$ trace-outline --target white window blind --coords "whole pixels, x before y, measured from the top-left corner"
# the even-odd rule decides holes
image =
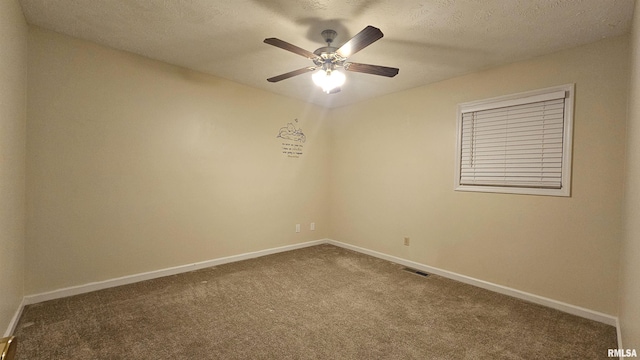
[[[483,103],[475,103],[471,106],[463,106],[460,112],[459,135],[459,163],[457,184],[462,186],[505,187],[543,189],[561,189],[565,183],[563,179],[566,157],[565,131],[567,131],[566,120],[565,91],[555,91],[513,99]]]

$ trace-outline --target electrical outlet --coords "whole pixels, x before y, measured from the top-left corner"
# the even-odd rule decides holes
[[[310,224],[310,230],[313,231],[315,230],[315,223],[313,222],[311,223]]]
[[[301,231],[301,227],[300,224],[296,224],[295,229],[297,234],[298,233]]]
[[[408,237],[404,237],[404,244],[405,246],[409,246],[410,244],[410,238]]]

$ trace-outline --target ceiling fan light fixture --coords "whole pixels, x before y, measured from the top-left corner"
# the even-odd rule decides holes
[[[347,58],[382,38],[383,34],[381,30],[373,26],[369,25],[338,48],[332,45],[337,33],[330,29],[324,30],[321,34],[327,45],[319,48],[312,52],[306,50],[282,40],[275,38],[267,38],[263,42],[304,57],[312,61],[314,66],[306,67],[266,79],[269,82],[276,82],[317,70],[312,76],[313,82],[328,94],[334,94],[339,92],[346,79],[345,74],[334,69],[340,68],[348,71],[388,77],[395,77],[400,69],[390,67],[350,62]]]
[[[342,72],[335,70],[331,71],[330,69],[326,71],[321,69],[312,75],[313,82],[318,86],[322,88],[325,93],[330,93],[334,89],[340,87],[345,83],[346,77]]]

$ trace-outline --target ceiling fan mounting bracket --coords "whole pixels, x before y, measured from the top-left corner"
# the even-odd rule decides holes
[[[322,31],[321,35],[327,44],[330,46],[330,45],[333,41],[337,35],[337,32],[331,29],[327,29],[323,31]]]

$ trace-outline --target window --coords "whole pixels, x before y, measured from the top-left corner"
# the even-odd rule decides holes
[[[574,84],[562,86],[467,103],[458,104],[457,129],[457,144],[455,190],[561,196],[570,196],[571,161]]]

